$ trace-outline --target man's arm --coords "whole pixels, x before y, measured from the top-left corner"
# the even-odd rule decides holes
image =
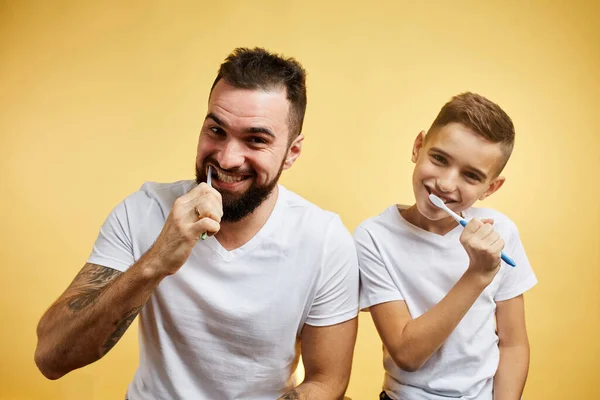
[[[526,328],[524,308],[524,301],[523,294],[512,299],[497,302],[496,319],[497,317],[497,327],[499,339],[500,361],[494,380],[494,400],[520,400],[528,374],[530,351]]]
[[[152,272],[152,256],[142,258],[124,273],[110,268],[92,264],[85,265],[68,288],[41,318],[37,328],[38,342],[35,354],[35,362],[42,373],[49,379],[57,379],[74,369],[87,365],[103,357],[121,338],[162,278],[157,274]]]
[[[222,202],[220,194],[203,182],[176,200],[154,245],[136,262],[123,273],[98,265],[86,264],[65,292],[50,308],[41,319],[37,329],[38,343],[35,354],[35,362],[42,373],[49,379],[57,379],[74,369],[87,365],[103,357],[120,339],[163,278],[176,272],[185,263],[203,231],[213,234],[219,231],[222,214]],[[114,241],[121,241],[119,236]]]
[[[301,399],[328,400],[342,399],[349,381],[354,347],[357,333],[358,319],[354,319],[332,326],[316,327],[306,324],[303,328],[301,336],[302,350],[302,355],[305,371],[305,379],[299,386],[282,396],[279,400]]]

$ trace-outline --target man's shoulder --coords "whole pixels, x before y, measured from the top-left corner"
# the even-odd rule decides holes
[[[291,214],[303,219],[309,219],[313,222],[321,221],[325,223],[329,222],[334,219],[339,218],[338,214],[332,211],[326,210],[296,193],[288,189],[281,185],[279,185],[279,189],[288,214]]]
[[[124,199],[123,204],[129,213],[135,213],[136,210],[143,213],[150,207],[157,206],[164,210],[170,210],[175,200],[189,191],[194,186],[194,181],[188,180],[169,183],[163,183],[147,181],[135,192],[131,194]]]
[[[196,183],[192,180],[182,180],[177,182],[166,183],[147,181],[142,185],[139,191],[146,193],[149,197],[173,197],[177,198],[183,195],[189,191]]]
[[[314,203],[291,191],[280,185],[279,188],[282,202],[285,210],[282,215],[284,219],[284,224],[287,229],[292,229],[296,235],[302,235],[306,237],[306,240],[316,240],[320,242],[324,236],[342,236],[346,236],[350,237],[350,233],[343,223],[340,216],[335,212],[323,209]]]

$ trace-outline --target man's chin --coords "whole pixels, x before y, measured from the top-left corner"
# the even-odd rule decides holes
[[[222,198],[222,203],[224,207],[234,207],[240,203],[240,201],[243,201],[244,195],[246,193],[240,194],[235,194],[219,190],[220,193]]]

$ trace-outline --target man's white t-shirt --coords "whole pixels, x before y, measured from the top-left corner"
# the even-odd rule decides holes
[[[423,400],[462,399],[492,400],[493,380],[499,361],[498,339],[495,320],[496,302],[511,299],[532,288],[537,282],[521,243],[516,225],[506,216],[494,210],[481,208],[472,208],[463,213],[464,218],[494,218],[494,226],[506,243],[504,251],[514,259],[517,266],[513,268],[503,263],[492,283],[487,287],[438,351],[417,372],[407,372],[398,368],[384,347],[384,362],[385,374],[383,388],[393,400]],[[420,229],[406,221],[395,205],[386,209],[383,213],[364,222],[356,230],[354,236],[358,253],[360,272],[360,308],[364,309],[382,303],[400,300],[405,301],[412,318],[417,318],[442,300],[465,272],[469,263],[468,255],[458,240],[463,229],[460,225],[443,236]]]
[[[295,386],[292,376],[298,362],[300,351],[299,335],[305,323],[314,326],[334,325],[354,318],[358,312],[358,264],[353,239],[337,215],[323,210],[280,186],[275,208],[264,226],[251,240],[238,249],[226,251],[213,236],[198,242],[187,261],[178,272],[162,281],[140,313],[139,321],[140,365],[128,389],[128,400],[223,399],[273,400]],[[125,271],[143,255],[157,239],[175,200],[195,186],[194,181],[182,181],[170,184],[147,183],[137,192],[128,197],[113,210],[102,227],[88,262]]]

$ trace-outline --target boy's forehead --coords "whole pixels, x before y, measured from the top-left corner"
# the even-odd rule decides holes
[[[504,155],[501,143],[494,143],[489,141],[471,129],[459,123],[451,123],[444,126],[430,130],[426,143],[426,148],[441,150],[449,156],[456,162],[467,167],[472,167],[483,171],[489,176],[495,175],[503,163]]]

